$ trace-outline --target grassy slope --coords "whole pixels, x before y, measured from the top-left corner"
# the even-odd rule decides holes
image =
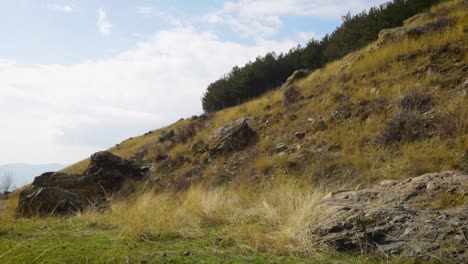
[[[183,157],[190,158],[191,162],[176,166],[174,170],[168,171],[157,162],[153,163],[155,177],[165,177],[169,181],[182,175],[202,175],[202,181],[218,182],[223,176],[223,166],[241,162],[228,178],[237,178],[241,180],[262,179],[266,176],[281,175],[299,176],[316,181],[331,176],[335,182],[343,177],[356,183],[374,182],[383,178],[406,178],[429,172],[456,168],[466,169],[468,142],[467,136],[468,100],[464,91],[455,88],[466,79],[467,47],[466,34],[463,30],[467,27],[466,8],[449,8],[459,1],[451,1],[443,7],[434,8],[432,12],[412,20],[405,26],[413,26],[444,18],[458,17],[457,26],[442,33],[428,34],[418,39],[409,39],[379,47],[375,44],[315,72],[308,78],[297,83],[306,99],[292,106],[283,106],[282,90],[271,92],[260,98],[213,114],[187,142],[156,142],[161,133],[173,129],[177,132],[191,125],[199,125],[198,121],[183,120],[147,135],[129,139],[109,151],[127,158],[133,157],[138,151],[145,149],[143,160],[150,160],[158,154],[167,152],[172,159]],[[382,144],[377,140],[393,117],[401,110],[398,104],[401,97],[415,89],[432,97],[435,104],[433,112],[452,120],[450,136],[435,136],[398,144]],[[196,166],[206,161],[206,156],[190,153],[191,144],[200,140],[206,143],[218,127],[245,116],[252,117],[260,135],[258,143],[237,155],[221,157],[209,161],[209,166]],[[291,148],[286,158],[279,159],[272,149],[279,142],[287,143]],[[348,107],[353,116],[349,119],[333,120],[333,112]],[[317,159],[315,152],[322,147],[329,147],[338,144],[341,148]],[[85,160],[66,169],[66,172],[81,173],[90,161]],[[308,119],[323,120],[328,129],[320,132]],[[307,132],[306,140],[299,140],[294,137],[296,131]],[[451,45],[448,51],[442,49],[448,43],[462,47],[458,54]],[[359,104],[367,99],[371,104],[360,109]],[[274,160],[276,164],[266,164],[266,160]],[[428,75],[429,68],[437,69]],[[298,164],[294,170],[288,165]],[[299,118],[289,119],[293,114]],[[239,156],[246,158],[239,162]]]
[[[125,263],[127,257],[133,262],[220,262],[243,263],[288,262],[318,262],[335,260],[324,249],[316,246],[309,233],[319,215],[313,207],[330,188],[353,188],[383,179],[411,177],[422,173],[450,169],[468,170],[468,101],[465,90],[456,89],[467,77],[463,69],[468,62],[466,35],[464,31],[468,25],[466,8],[457,1],[450,1],[409,22],[414,25],[446,17],[458,17],[457,25],[442,33],[426,35],[416,40],[405,40],[380,47],[375,44],[332,64],[297,83],[305,99],[292,106],[284,106],[282,91],[273,91],[258,99],[211,115],[207,121],[184,120],[149,134],[124,141],[109,151],[128,159],[139,153],[139,159],[152,165],[154,177],[159,179],[158,184],[180,188],[195,183],[188,191],[176,193],[143,191],[137,196],[124,201],[115,200],[110,209],[103,213],[90,211],[63,221],[51,219],[15,220],[8,218],[0,220],[0,261],[13,263],[37,261],[56,262],[62,257],[80,261]],[[400,110],[399,99],[414,89],[430,95],[434,103],[432,113],[443,116],[451,122],[449,135],[430,136],[395,144],[384,144],[379,141],[380,136]],[[208,160],[206,156],[189,152],[191,144],[200,141],[207,142],[210,136],[217,128],[243,116],[251,116],[259,133],[259,141],[254,145],[233,155],[223,156]],[[197,132],[194,136],[185,136],[187,141],[179,140],[161,143],[157,141],[162,132],[174,129],[179,135],[190,127]],[[160,153],[168,154],[172,162],[183,156],[190,161],[175,163],[169,170],[166,162],[153,160]],[[278,156],[272,148],[281,141],[291,146],[286,156]],[[85,160],[66,169],[70,173],[81,173],[90,161]],[[350,258],[339,256],[337,262],[372,262],[376,259]],[[334,112],[346,108],[352,113],[350,118],[332,118]],[[299,140],[293,134],[297,131],[306,131],[306,139]],[[16,201],[14,196],[8,205],[8,212],[12,213]],[[364,110],[358,107],[364,99],[371,101]],[[191,256],[182,256],[186,250],[193,252]],[[324,122],[309,122],[308,118]],[[168,252],[168,257],[162,257],[163,252]]]

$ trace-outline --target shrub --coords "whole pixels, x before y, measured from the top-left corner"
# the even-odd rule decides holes
[[[426,112],[430,110],[435,104],[433,98],[429,95],[418,89],[414,89],[409,92],[400,99],[399,104],[402,109],[406,111],[411,111]]]

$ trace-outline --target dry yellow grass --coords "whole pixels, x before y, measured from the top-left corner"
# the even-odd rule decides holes
[[[78,220],[94,224],[104,228],[108,227],[119,228],[124,236],[130,236],[136,238],[148,238],[162,236],[175,236],[196,238],[204,235],[204,232],[210,232],[210,226],[215,227],[220,236],[227,234],[237,239],[247,247],[257,250],[283,252],[310,252],[316,250],[310,232],[319,214],[314,208],[324,195],[324,190],[289,180],[278,180],[276,183],[269,182],[257,187],[243,185],[225,186],[210,188],[199,186],[193,186],[185,192],[177,193],[155,193],[147,191],[130,200],[112,202],[110,208],[103,213],[92,211],[88,211],[78,216]]]

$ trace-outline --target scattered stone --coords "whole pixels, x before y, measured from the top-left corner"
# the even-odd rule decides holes
[[[278,153],[283,152],[287,150],[288,150],[289,147],[288,146],[286,143],[279,143],[275,146],[274,151]]]
[[[225,126],[221,128],[212,136],[208,145],[208,152],[212,155],[239,150],[247,146],[255,141],[257,137],[257,133],[253,130],[249,124],[250,118],[242,118],[230,123]]]
[[[297,132],[294,134],[296,138],[301,139],[305,138],[306,133],[304,132]]]
[[[317,209],[320,213],[321,218],[314,232],[321,242],[328,244],[340,251],[349,251],[357,253],[366,253],[379,252],[388,255],[394,255],[422,260],[427,260],[434,256],[451,258],[466,264],[468,260],[468,254],[466,241],[461,240],[460,236],[467,237],[468,230],[468,174],[458,171],[447,171],[447,172],[427,174],[407,180],[397,181],[384,181],[371,188],[357,191],[343,191],[331,193],[321,201]]]

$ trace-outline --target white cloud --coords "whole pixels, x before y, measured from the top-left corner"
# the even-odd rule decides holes
[[[371,6],[377,5],[387,1],[383,0],[354,0],[350,1],[334,0],[277,0],[273,1],[269,0],[238,0],[225,2],[221,9],[208,14],[204,18],[205,21],[213,24],[224,24],[229,26],[236,32],[241,34],[246,37],[270,37],[277,33],[282,26],[282,22],[281,18],[287,16],[306,16],[324,18],[338,18],[350,11],[353,13],[359,12]]]
[[[98,30],[105,36],[109,35],[111,32],[112,26],[113,26],[108,19],[107,13],[101,7],[98,11],[97,24]]]
[[[68,5],[61,5],[55,4],[51,4],[47,6],[49,7],[49,9],[60,12],[68,13],[73,12],[73,10],[72,6]]]
[[[0,60],[0,119],[3,123],[0,140],[0,146],[8,151],[0,151],[0,164],[20,161],[40,163],[54,162],[71,163],[87,156],[95,151],[104,149],[124,139],[170,123],[182,117],[186,117],[202,112],[200,99],[208,84],[220,77],[235,65],[242,65],[249,60],[269,51],[285,52],[296,43],[289,41],[272,41],[262,40],[253,45],[246,45],[220,40],[215,34],[199,31],[189,27],[162,31],[144,41],[137,43],[135,47],[110,58],[71,65],[58,65],[20,66],[10,61]]]
[[[149,15],[153,14],[154,10],[154,8],[150,6],[139,6],[141,7],[137,7],[138,14],[139,13],[145,15]]]
[[[322,38],[322,36],[318,35],[313,32],[298,32],[297,34],[300,41],[300,42],[307,43],[309,41],[313,39],[317,40],[321,40]]]

